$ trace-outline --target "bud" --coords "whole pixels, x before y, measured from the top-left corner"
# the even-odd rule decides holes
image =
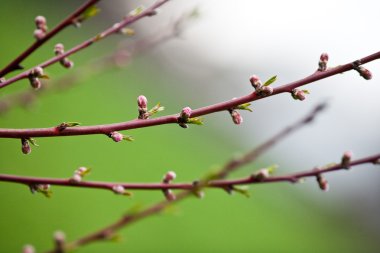
[[[368,80],[372,79],[372,73],[367,69],[361,66],[358,67],[354,70],[358,71],[358,72],[360,75],[361,76],[365,79]]]
[[[320,174],[318,174],[317,177],[317,181],[319,186],[321,190],[326,191],[330,190],[329,189],[329,185],[327,180]]]
[[[301,101],[305,100],[306,96],[305,92],[303,90],[293,89],[292,92],[292,96],[295,100],[299,100]]]
[[[260,89],[260,94],[264,96],[268,96],[272,94],[273,92],[273,88],[270,86],[265,86]]]
[[[192,111],[190,107],[187,107],[183,108],[180,114],[180,118],[185,121],[186,121],[190,118],[191,114]]]
[[[112,187],[113,192],[116,194],[124,195],[126,193],[125,188],[121,185],[116,185]]]
[[[122,134],[118,132],[114,131],[115,132],[111,132],[109,136],[114,140],[112,141],[118,142],[122,141],[124,137],[123,134]]]
[[[172,201],[176,200],[176,196],[170,189],[166,189],[164,190],[163,191],[163,192],[165,196],[168,201]]]
[[[69,181],[72,183],[80,183],[82,180],[82,176],[80,174],[76,174],[76,172],[70,179]]]
[[[29,75],[35,77],[42,77],[44,74],[43,68],[39,66],[38,66],[33,69],[31,71]]]
[[[350,168],[350,164],[353,154],[351,151],[346,151],[343,155],[341,160],[341,164],[345,169],[349,169]]]
[[[22,153],[27,154],[31,153],[31,148],[28,140],[26,139],[21,139],[22,149]]]
[[[261,81],[258,76],[254,75],[253,74],[250,78],[250,81],[253,88],[254,86],[255,90],[261,89],[262,85]]]
[[[327,64],[329,57],[327,53],[322,53],[320,57],[319,66],[318,71],[326,71],[327,69]]]
[[[170,171],[166,173],[163,179],[163,181],[164,183],[168,183],[176,178],[176,173],[174,171]]]
[[[237,125],[240,125],[243,121],[243,119],[239,112],[236,110],[230,110],[230,114],[234,123]]]
[[[25,245],[23,248],[22,252],[25,253],[35,253],[35,248],[31,245]]]
[[[64,45],[61,43],[59,43],[55,45],[54,50],[55,55],[60,55],[64,53]]]
[[[74,65],[74,63],[66,58],[64,58],[60,60],[60,64],[64,67],[68,69],[72,68]]]
[[[83,167],[79,167],[77,170],[76,169],[74,173],[77,174],[81,175],[82,176],[86,174],[89,174],[87,173],[91,170],[89,168],[82,166]]]
[[[29,77],[29,81],[31,86],[36,90],[40,89],[42,85],[41,79],[40,81],[38,78],[34,77]]]
[[[257,181],[261,181],[269,177],[270,175],[270,173],[268,169],[264,168],[265,169],[260,169],[259,171],[255,173],[251,176],[253,180]]]
[[[55,242],[56,248],[58,251],[56,252],[63,252],[64,248],[65,241],[66,237],[64,233],[65,232],[59,231],[57,231],[55,232],[53,237]]]
[[[140,95],[137,100],[138,107],[141,108],[145,108],[146,110],[147,106],[147,102],[148,103],[147,99],[144,95]]]
[[[36,29],[33,34],[34,36],[37,41],[42,40],[45,36],[46,35],[44,31],[40,29]]]
[[[41,31],[45,32],[47,31],[47,25],[46,18],[43,16],[38,16],[35,18],[35,22],[37,29],[43,30]]]

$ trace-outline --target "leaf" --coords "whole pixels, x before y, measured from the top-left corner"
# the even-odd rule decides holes
[[[128,36],[132,36],[135,35],[135,30],[131,28],[124,28],[120,30],[121,33]]]
[[[276,164],[274,164],[268,167],[267,168],[267,169],[269,173],[269,174],[273,174],[277,169],[279,166]]]
[[[136,16],[140,14],[144,11],[145,7],[142,5],[140,6],[139,6],[133,10],[128,14],[131,16]]]
[[[28,138],[27,141],[34,146],[39,146],[36,142],[36,140],[32,138]]]
[[[309,94],[311,93],[307,90],[302,90],[305,94]]]
[[[263,86],[268,86],[273,83],[277,80],[277,75],[276,75],[272,77],[263,84]]]
[[[241,110],[246,110],[252,112],[252,109],[248,107],[252,104],[250,103],[246,103],[239,105],[235,108]]]
[[[233,190],[235,192],[239,193],[243,195],[248,198],[250,197],[249,187],[247,186],[234,186],[230,189]]]
[[[45,79],[50,79],[50,77],[48,75],[44,74],[37,77],[40,77],[38,78]]]
[[[123,140],[130,141],[134,141],[134,138],[131,136],[125,136],[124,134],[123,139]]]
[[[93,17],[97,15],[100,11],[100,9],[93,5],[93,6],[88,7],[83,13],[80,17],[80,21],[84,21],[85,20]]]
[[[196,117],[193,117],[195,118],[189,118],[186,123],[198,125],[203,125],[203,118],[199,117],[200,118]]]
[[[148,111],[149,116],[151,116],[155,114],[164,110],[166,108],[162,106],[161,107],[160,103],[157,103],[157,105],[155,105],[152,109]]]

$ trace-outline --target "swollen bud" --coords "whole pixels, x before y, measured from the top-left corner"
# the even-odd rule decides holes
[[[109,136],[114,140],[112,141],[118,142],[122,141],[124,137],[123,134],[122,134],[118,132],[114,131],[115,132],[111,132]]]
[[[367,69],[361,66],[358,67],[354,70],[358,71],[358,72],[360,75],[361,76],[365,79],[368,80],[372,79],[372,73]]]
[[[236,125],[240,125],[243,121],[243,119],[239,112],[236,110],[229,110],[231,117],[233,121]]]
[[[266,168],[262,169],[261,168],[258,172],[254,173],[251,177],[252,179],[257,181],[261,181],[269,177],[270,175],[270,171]]]
[[[264,96],[268,96],[272,94],[273,92],[273,88],[270,86],[265,86],[261,88],[260,91],[260,95]]]
[[[164,183],[168,183],[176,178],[176,173],[174,171],[171,171],[167,172],[164,176],[163,181]]]
[[[172,201],[176,200],[176,196],[170,189],[167,189],[163,190],[165,196],[168,201]]]
[[[329,189],[329,185],[327,180],[320,174],[319,173],[316,177],[318,184],[321,190],[326,191],[330,190]]]
[[[44,32],[47,32],[47,25],[46,18],[43,16],[38,16],[35,18],[35,22],[37,29],[38,29]]]
[[[22,153],[27,154],[31,153],[31,148],[28,140],[26,139],[21,139],[22,149]]]
[[[250,77],[250,81],[253,88],[254,86],[255,90],[257,90],[261,89],[262,85],[262,83],[258,76],[257,75],[253,75]]]
[[[40,29],[36,29],[33,34],[34,36],[37,41],[41,40],[45,37],[46,33],[42,30]]]
[[[64,54],[64,45],[61,43],[59,43],[55,45],[54,52],[56,56],[58,56]],[[74,63],[67,58],[65,57],[60,60],[60,63],[63,67],[68,68],[72,68],[74,65]]]
[[[329,57],[327,53],[322,53],[320,57],[319,65],[318,70],[319,71],[326,71],[327,69],[327,65]]]
[[[351,151],[348,151],[344,153],[342,157],[341,162],[342,167],[346,168],[344,169],[348,169],[350,168],[350,164],[353,154]]]
[[[34,246],[30,245],[25,245],[23,248],[22,252],[25,253],[35,253],[35,249]]]
[[[293,99],[302,101],[306,99],[306,94],[304,90],[293,89],[291,93],[293,98]]]
[[[188,128],[188,125],[185,123],[188,123],[192,111],[190,107],[186,107],[184,108],[183,108],[181,112],[179,117],[178,118],[178,122],[179,126],[181,126],[183,128]]]
[[[145,108],[146,110],[147,106],[147,102],[148,103],[147,99],[144,95],[140,95],[137,100],[138,107],[141,108]]]
[[[66,237],[64,233],[65,232],[60,231],[56,231],[53,236],[56,247],[57,252],[64,252],[64,249]]]

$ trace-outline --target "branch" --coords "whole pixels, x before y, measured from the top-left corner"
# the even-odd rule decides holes
[[[10,63],[0,71],[0,77],[2,77],[9,73],[13,71],[21,68],[20,63],[24,60],[46,42],[53,37],[62,30],[68,26],[72,25],[77,18],[90,7],[96,4],[100,0],[89,0],[81,6],[66,18],[54,28],[49,32],[44,35],[41,39],[37,40],[16,58]]]
[[[254,101],[283,93],[291,93],[294,99],[304,100],[303,95],[296,88],[325,78],[351,70],[356,70],[364,77],[363,71],[367,74],[366,79],[370,79],[370,72],[362,67],[360,65],[380,58],[380,52],[378,52],[358,60],[336,67],[316,72],[307,77],[294,82],[289,83],[276,88],[268,86],[264,86],[265,89],[257,89],[256,84],[251,80],[252,84],[257,90],[248,95],[238,98],[193,110],[189,112],[188,118],[192,118],[206,115],[222,111],[228,111],[241,105]],[[175,114],[151,119],[137,119],[125,122],[102,125],[86,126],[81,126],[73,128],[67,128],[63,131],[58,131],[57,127],[30,129],[0,129],[0,138],[21,138],[42,137],[65,136],[71,136],[97,134],[109,134],[116,131],[134,129],[166,124],[181,124],[180,115]],[[242,121],[234,121],[237,125]]]
[[[90,39],[87,40],[69,50],[50,59],[40,64],[39,67],[45,68],[55,63],[60,61],[65,58],[84,49],[101,40],[111,35],[119,32],[122,28],[135,22],[139,20],[144,17],[151,16],[156,14],[155,10],[159,7],[167,2],[169,0],[159,0],[148,8],[144,10],[140,13],[136,15],[130,15],[126,17],[119,23],[117,23],[109,28]],[[29,77],[31,73],[33,73],[34,67],[9,79],[5,81],[0,83],[0,88],[3,88],[15,82]]]

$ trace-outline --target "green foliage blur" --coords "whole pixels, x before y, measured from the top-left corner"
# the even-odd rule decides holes
[[[379,245],[375,237],[354,221],[319,201],[318,205],[303,192],[305,185],[276,184],[250,187],[251,198],[240,195],[228,195],[220,190],[207,190],[205,199],[190,198],[164,212],[134,224],[120,231],[121,240],[117,242],[99,242],[80,248],[77,252],[263,252],[375,252]],[[178,176],[177,181],[191,181],[201,177],[230,159],[237,152],[246,152],[234,137],[240,133],[237,127],[227,133],[207,125],[213,118],[206,118],[206,124],[202,126],[192,126],[185,130],[175,125],[168,125],[124,132],[135,137],[135,142],[115,143],[104,135],[57,138],[37,138],[39,147],[33,147],[30,155],[21,154],[20,139],[0,139],[0,173],[32,176],[69,178],[78,166],[89,166],[93,169],[87,180],[130,182],[158,182],[168,170],[174,170]],[[31,106],[14,108],[0,117],[0,128],[26,128],[55,126],[64,121],[77,121],[85,125],[102,124],[125,121],[135,118],[137,114],[136,97],[144,93],[152,106],[159,101],[167,108],[161,115],[179,112],[184,105],[195,106],[196,102],[188,99],[196,96],[182,93],[181,84],[155,70],[155,62],[146,57],[134,59],[126,68],[116,68],[104,73],[96,73],[68,89],[43,95]],[[29,243],[35,246],[38,253],[53,248],[52,234],[59,229],[65,232],[69,242],[114,222],[135,206],[148,206],[163,199],[161,191],[153,192],[134,191],[133,198],[118,196],[103,190],[57,187],[52,187],[53,195],[49,200],[41,194],[32,195],[27,186],[0,182],[0,252],[21,252],[22,246]],[[0,44],[0,65],[4,66],[33,41],[34,16],[45,15],[50,29],[78,5],[78,1],[30,1],[14,0],[2,2],[0,10],[1,37]],[[68,48],[95,34],[112,23],[101,13],[78,29],[69,27],[22,64],[28,68],[53,56],[53,46],[60,41]],[[46,70],[52,80],[67,75],[90,60],[111,52],[122,38],[117,36],[99,43],[71,58],[75,63],[74,70],[66,70],[57,64]],[[10,94],[31,89],[27,81],[23,80],[0,91],[0,99]],[[266,164],[252,164],[233,176],[248,174]],[[327,194],[321,192],[317,197],[331,203]],[[156,16],[150,25],[159,25],[160,16]]]

